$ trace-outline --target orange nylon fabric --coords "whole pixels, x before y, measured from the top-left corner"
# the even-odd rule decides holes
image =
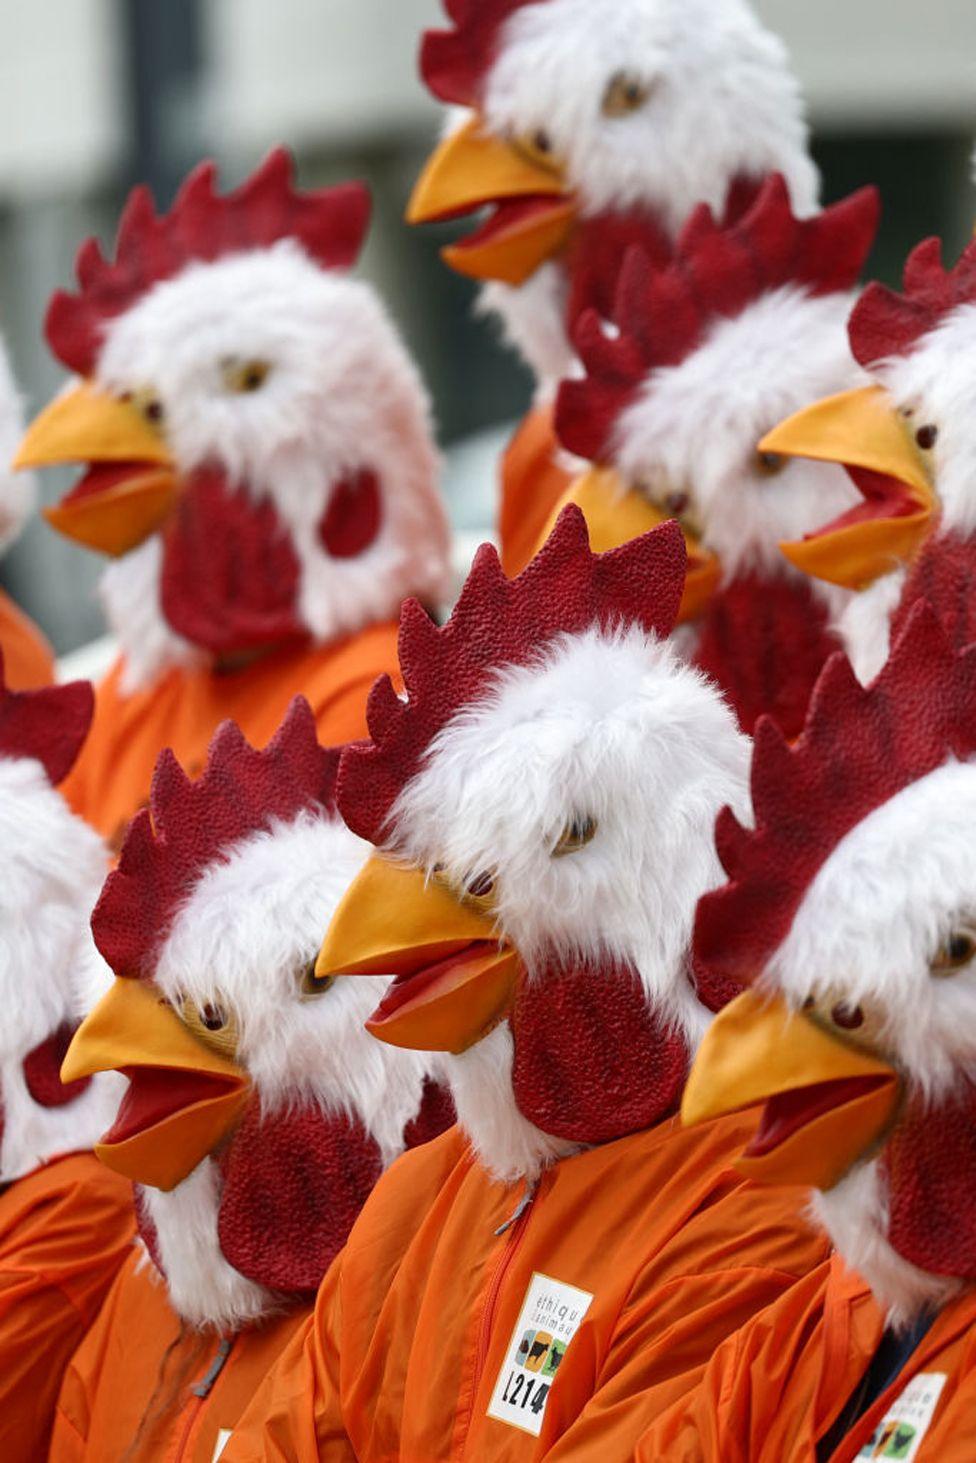
[[[55,677],[55,667],[52,649],[36,625],[24,614],[7,594],[0,590],[0,649],[3,653],[5,681],[12,690],[30,690],[52,683]]]
[[[206,1397],[196,1396],[191,1388],[200,1384],[215,1364],[221,1337],[183,1327],[169,1303],[165,1284],[141,1257],[134,1254],[119,1276],[97,1320],[74,1355],[61,1387],[50,1455],[51,1463],[122,1463],[211,1463],[221,1431],[230,1431],[284,1346],[309,1315],[308,1307],[271,1319],[266,1325],[238,1334]]]
[[[0,1457],[7,1463],[37,1463],[46,1452],[60,1382],[69,1358],[92,1322],[133,1241],[134,1223],[131,1186],[99,1164],[91,1154],[77,1154],[58,1159],[16,1182],[0,1195]]]
[[[319,1293],[313,1322],[296,1336],[226,1447],[225,1463],[255,1463],[258,1459],[372,1463],[524,1463],[544,1457],[554,1463],[626,1460],[651,1419],[694,1385],[718,1343],[825,1257],[825,1243],[795,1217],[804,1199],[798,1191],[751,1189],[729,1167],[755,1122],[755,1114],[683,1130],[677,1120],[566,1159],[543,1174],[533,1205],[502,1236],[494,1232],[512,1218],[523,1189],[490,1180],[457,1128],[399,1159],[377,1185]],[[486,1415],[497,1377],[508,1366],[514,1330],[527,1291],[536,1272],[590,1292],[594,1298],[553,1379],[539,1437]]]
[[[554,428],[554,405],[548,404],[533,409],[521,423],[503,455],[501,466],[501,496],[498,519],[501,563],[508,577],[516,577],[537,552],[544,531],[558,503],[574,480],[574,475],[560,467],[556,457],[559,447]]]
[[[884,1318],[865,1284],[835,1256],[726,1342],[712,1360],[699,1387],[678,1402],[649,1429],[637,1451],[638,1463],[702,1463],[716,1458],[728,1463],[791,1463],[813,1459],[818,1441],[826,1436],[867,1369],[884,1333]],[[917,1463],[971,1463],[976,1456],[976,1291],[970,1290],[946,1307],[895,1382],[880,1397],[833,1454],[830,1463],[850,1463],[868,1443],[909,1381],[920,1373],[946,1373],[947,1381],[917,1455]]]
[[[125,697],[120,690],[121,662],[117,663],[97,690],[94,724],[76,765],[61,787],[71,807],[116,844],[132,816],[147,802],[153,769],[161,749],[171,746],[182,766],[193,775],[202,770],[212,732],[224,719],[235,719],[250,744],[262,747],[273,737],[294,695],[303,694],[311,704],[323,742],[337,744],[365,736],[365,702],[374,680],[384,672],[397,673],[395,624],[376,625],[351,638],[322,647],[289,649],[275,653],[236,671],[216,672],[207,668],[171,671],[150,688]]]

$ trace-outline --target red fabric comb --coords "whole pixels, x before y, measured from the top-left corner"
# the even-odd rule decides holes
[[[291,821],[305,808],[322,807],[334,812],[340,750],[323,748],[318,742],[314,716],[305,698],[296,696],[272,742],[262,752],[251,747],[235,723],[223,722],[211,741],[206,766],[198,780],[190,781],[169,749],[159,756],[152,783],[150,805],[133,819],[126,834],[117,868],[109,875],[92,917],[92,931],[103,956],[118,976],[151,978],[155,955],[181,905],[205,869],[225,859],[229,849],[246,836],[266,829],[276,820]]]
[[[943,266],[941,240],[931,237],[912,252],[905,266],[903,295],[878,283],[870,284],[852,313],[849,330],[852,349],[857,361],[866,367],[886,358],[906,355],[919,340],[933,330],[949,312],[961,305],[976,302],[976,240],[968,245],[955,268],[948,271]]]
[[[861,686],[843,654],[832,656],[818,682],[802,737],[792,747],[772,720],[765,717],[757,726],[752,768],[752,794],[755,829],[744,828],[728,808],[719,816],[716,832],[718,851],[730,883],[703,897],[698,906],[695,934],[696,967],[745,984],[757,978],[787,934],[808,887],[841,840],[872,811],[953,757],[964,760],[976,752],[976,646],[955,653],[932,609],[922,601],[913,612],[883,671],[869,689]]]
[[[156,283],[173,277],[192,261],[212,261],[226,254],[267,247],[283,238],[293,238],[324,268],[347,268],[356,262],[369,224],[370,196],[364,184],[351,183],[303,194],[293,187],[293,160],[285,148],[275,148],[246,182],[232,192],[220,197],[215,190],[217,169],[212,161],[203,162],[186,178],[169,213],[157,214],[151,193],[144,186],[132,190],[120,220],[114,263],[104,259],[98,241],[91,237],[80,247],[75,264],[80,293],[57,291],[50,302],[44,326],[53,353],[70,369],[85,376],[92,372],[107,322],[125,311]]]
[[[737,222],[723,228],[706,205],[699,206],[684,228],[671,263],[659,269],[637,248],[629,253],[620,275],[613,316],[619,332],[609,336],[596,312],[583,314],[575,332],[575,343],[587,375],[562,383],[557,400],[556,425],[561,442],[572,452],[590,461],[605,461],[613,449],[613,430],[622,412],[635,401],[652,370],[678,365],[700,346],[709,328],[718,320],[735,318],[769,291],[791,285],[816,297],[851,289],[859,277],[876,236],[880,206],[878,190],[866,188],[807,220],[794,216],[785,179],[777,173],[766,180],[752,208]]]
[[[41,763],[52,785],[57,785],[67,775],[77,758],[90,728],[94,710],[94,695],[90,682],[83,681],[29,691],[13,692],[5,683],[2,652],[0,652],[0,757],[35,759]]]
[[[444,8],[454,28],[447,30],[428,30],[422,37],[419,63],[421,76],[432,93],[444,102],[470,107],[478,107],[483,81],[497,55],[500,29],[514,11],[541,0],[444,0]]]
[[[388,835],[390,812],[402,788],[417,771],[434,736],[462,709],[489,692],[501,667],[530,664],[560,634],[576,634],[592,626],[636,624],[664,639],[673,630],[684,586],[687,557],[680,528],[672,521],[606,554],[595,554],[590,550],[585,519],[578,508],[565,507],[541,552],[515,580],[507,579],[493,546],[482,545],[448,624],[438,629],[415,599],[406,602],[401,613],[399,656],[406,696],[400,700],[388,675],[376,681],[367,705],[367,718],[372,742],[345,749],[339,775],[339,808],[349,828],[376,845]]]

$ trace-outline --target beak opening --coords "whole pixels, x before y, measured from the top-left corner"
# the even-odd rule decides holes
[[[378,974],[393,977],[392,984],[366,1026],[371,1033],[388,1044],[422,1051],[464,1052],[508,1015],[521,962],[513,948],[499,944],[490,915],[461,903],[448,889],[427,879],[422,870],[403,868],[378,855],[369,860],[348,890],[334,916],[316,963],[318,978]]]

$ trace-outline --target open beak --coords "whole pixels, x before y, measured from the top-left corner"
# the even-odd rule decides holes
[[[119,1070],[130,1082],[112,1127],[95,1146],[95,1153],[108,1167],[136,1182],[169,1192],[224,1140],[239,1118],[248,1097],[248,1079],[239,1066],[205,1046],[189,1032],[170,1007],[144,981],[124,977],[117,980],[77,1030],[62,1064],[61,1078],[66,1083],[103,1071]]]
[[[575,504],[583,513],[587,523],[591,548],[594,553],[603,553],[619,547],[668,521],[667,513],[653,504],[644,494],[627,486],[614,470],[594,467],[574,482],[559,500],[537,544],[535,552],[546,542],[562,510],[569,504]],[[683,528],[688,560],[685,587],[677,623],[692,621],[701,613],[718,586],[721,578],[721,560],[704,548],[696,535]]]
[[[759,1129],[736,1166],[745,1176],[764,1184],[795,1184],[826,1190],[835,1186],[858,1160],[865,1158],[879,1145],[894,1119],[900,1101],[900,1081],[894,1069],[868,1051],[831,1034],[809,1016],[791,1011],[781,1000],[767,1000],[748,990],[725,1007],[712,1023],[691,1069],[682,1104],[682,1120],[690,1126],[763,1103]]]
[[[400,866],[376,855],[368,861],[336,910],[317,960],[317,977],[381,974],[395,977],[384,999],[366,1024],[371,1034],[391,1045],[426,1051],[464,1052],[503,1020],[511,1007],[520,960],[514,948],[499,943],[491,916],[460,901],[450,891],[418,870]]]
[[[566,244],[575,223],[576,205],[559,168],[532,160],[515,145],[485,133],[477,115],[442,141],[424,168],[407,208],[407,221],[412,224],[446,220],[489,207],[493,210],[488,220],[468,238],[445,248],[441,256],[456,271],[472,278],[497,280],[519,287],[546,261]]]
[[[801,540],[780,545],[788,560],[808,575],[848,588],[860,589],[909,560],[929,535],[938,504],[931,473],[904,423],[883,388],[872,386],[825,399],[781,423],[759,444],[762,452],[834,462],[845,466],[865,501],[826,526]]]
[[[129,552],[160,528],[174,507],[179,489],[175,465],[163,438],[130,402],[111,396],[85,381],[58,396],[30,425],[14,460],[14,468],[32,468],[68,463],[85,463],[89,468],[73,489],[57,504],[44,510],[44,516],[55,529],[74,541],[115,557]]]

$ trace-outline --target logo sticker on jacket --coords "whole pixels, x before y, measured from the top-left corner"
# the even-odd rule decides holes
[[[536,1436],[540,1435],[550,1391],[568,1347],[592,1303],[593,1295],[568,1284],[536,1272],[532,1277],[487,1410],[488,1416]]]
[[[920,1373],[909,1382],[899,1397],[894,1401],[873,1435],[857,1455],[858,1460],[897,1460],[901,1463],[912,1463],[931,1424],[947,1379],[946,1373]]]

